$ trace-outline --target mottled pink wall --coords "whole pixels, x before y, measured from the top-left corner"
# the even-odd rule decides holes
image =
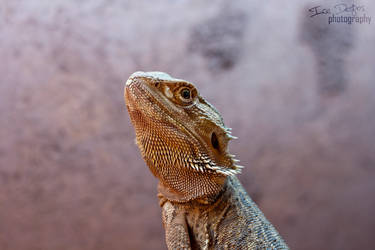
[[[373,214],[375,207],[375,72],[375,39],[374,24],[327,24],[324,16],[310,18],[308,9],[317,5],[333,7],[336,1],[267,1],[248,2],[163,0],[157,2],[143,1],[98,0],[86,2],[60,0],[56,1],[24,0],[1,3],[0,15],[0,250],[14,250],[165,249],[164,236],[156,194],[156,181],[144,163],[134,143],[134,134],[123,100],[123,86],[128,76],[136,70],[160,70],[195,83],[205,97],[220,110],[226,123],[239,138],[229,146],[246,167],[240,177],[246,188],[293,249],[370,249],[375,247],[375,218]],[[366,15],[375,18],[375,4],[369,1],[362,1]]]

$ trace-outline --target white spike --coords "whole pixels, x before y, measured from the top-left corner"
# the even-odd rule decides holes
[[[224,171],[220,170],[215,171],[224,175],[228,175],[228,173]]]
[[[217,170],[221,168],[217,166],[212,166],[207,164],[206,166],[208,169]]]
[[[231,176],[235,174],[234,172],[226,170],[217,170],[217,172],[227,176]]]
[[[194,164],[190,164],[190,165],[194,170],[198,171],[197,166]]]

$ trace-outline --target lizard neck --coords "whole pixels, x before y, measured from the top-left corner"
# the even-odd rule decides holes
[[[227,178],[224,178],[221,184],[216,185],[208,192],[199,192],[203,190],[197,190],[194,192],[189,192],[185,193],[179,192],[170,188],[165,185],[160,181],[158,185],[158,193],[159,198],[168,200],[172,202],[179,203],[196,202],[203,205],[208,205],[214,203],[225,191],[228,183]]]

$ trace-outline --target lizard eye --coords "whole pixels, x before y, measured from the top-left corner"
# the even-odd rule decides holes
[[[182,98],[188,100],[192,99],[191,98],[191,93],[189,89],[185,88],[183,89],[182,89],[180,93]]]

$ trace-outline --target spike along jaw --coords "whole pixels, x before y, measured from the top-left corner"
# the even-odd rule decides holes
[[[221,116],[213,106],[200,97],[194,85],[186,81],[173,78],[162,72],[136,72],[130,76],[125,87],[125,100],[131,120],[136,132],[136,141],[143,157],[152,172],[160,181],[160,190],[169,200],[184,201],[216,194],[222,189],[227,176],[240,173],[241,167],[236,165],[236,161],[227,151],[228,140],[235,138],[230,133],[230,129],[225,127]]]

